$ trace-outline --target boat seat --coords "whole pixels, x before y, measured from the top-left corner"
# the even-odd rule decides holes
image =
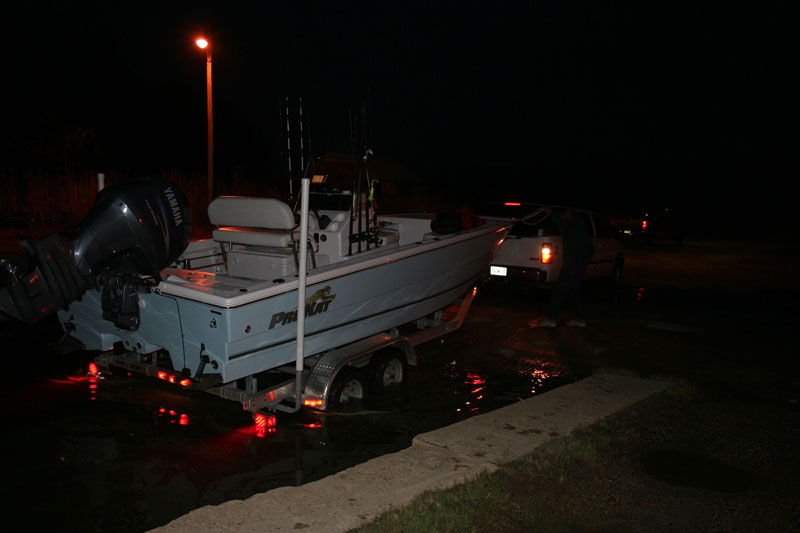
[[[215,241],[232,244],[273,247],[289,247],[292,243],[292,231],[296,225],[291,208],[285,203],[277,199],[229,196],[223,196],[213,200],[208,208],[209,221],[218,228],[213,231],[213,237]]]
[[[252,246],[275,247],[288,247],[292,244],[291,232],[276,230],[261,229],[248,227],[225,226],[213,230],[212,234],[215,241],[225,243]]]

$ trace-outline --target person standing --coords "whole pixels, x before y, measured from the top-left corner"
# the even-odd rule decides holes
[[[582,281],[594,252],[594,248],[591,229],[574,208],[568,208],[561,213],[551,210],[551,215],[561,231],[563,260],[555,290],[551,298],[546,318],[539,322],[539,327],[556,327],[558,323],[558,317],[565,303],[569,302],[574,318],[565,324],[569,326],[576,327],[586,327],[581,288]]]

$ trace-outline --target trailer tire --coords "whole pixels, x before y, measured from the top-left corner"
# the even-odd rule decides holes
[[[361,402],[366,398],[368,389],[366,379],[361,371],[353,367],[343,367],[337,374],[331,386],[329,397],[329,402],[332,407],[337,408],[341,408],[358,407]]]
[[[404,355],[400,350],[394,349],[386,349],[378,352],[373,356],[369,366],[369,372],[371,391],[378,392],[394,385],[401,384],[405,381],[406,371],[406,359]]]

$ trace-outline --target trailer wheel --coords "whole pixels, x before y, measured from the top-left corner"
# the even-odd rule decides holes
[[[371,390],[377,392],[393,385],[404,383],[406,372],[406,359],[402,352],[396,349],[389,349],[378,352],[374,355],[370,364],[370,380]]]
[[[367,383],[362,372],[356,368],[350,367],[344,367],[337,374],[331,387],[329,398],[330,405],[334,407],[346,407],[364,400],[367,395]]]

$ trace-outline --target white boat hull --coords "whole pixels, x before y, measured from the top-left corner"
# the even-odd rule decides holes
[[[82,341],[88,349],[109,350],[118,342],[126,349],[143,353],[168,350],[174,369],[195,375],[205,357],[204,374],[217,373],[225,383],[294,362],[296,355],[297,280],[276,283],[183,269],[166,269],[161,275],[166,278],[153,293],[140,295],[141,327],[135,331],[120,330],[102,317],[99,292],[91,291],[60,314],[61,322],[74,325],[73,336]],[[450,304],[471,289],[478,278],[485,274],[508,228],[500,225],[488,225],[443,236],[428,235],[424,241],[372,252],[358,258],[310,271],[308,276],[305,334],[305,356],[312,356],[420,318]]]

